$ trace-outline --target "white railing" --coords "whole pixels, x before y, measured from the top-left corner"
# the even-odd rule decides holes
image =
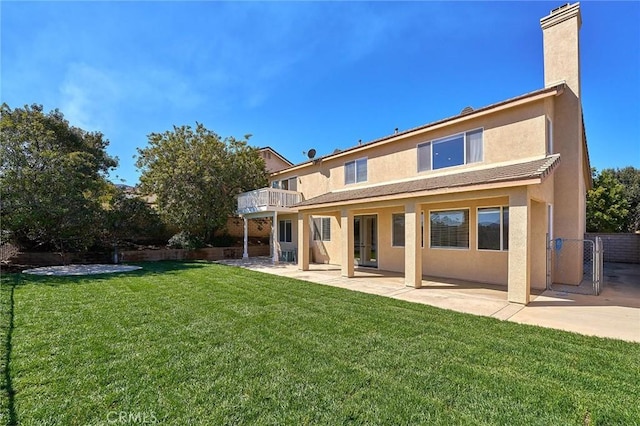
[[[256,190],[243,193],[239,195],[237,200],[238,214],[244,214],[265,211],[284,210],[302,201],[302,194],[298,192],[272,188],[263,188]]]

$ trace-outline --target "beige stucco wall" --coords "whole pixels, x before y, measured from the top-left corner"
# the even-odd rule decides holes
[[[567,85],[563,94],[555,100],[552,113],[554,139],[554,151],[561,155],[561,163],[555,173],[554,188],[555,201],[554,206],[554,229],[556,237],[572,239],[583,239],[585,231],[586,187],[585,183],[589,177],[590,171],[585,165],[586,152],[584,147],[581,102],[579,46],[579,32],[581,21],[579,6],[575,4],[564,9],[562,13],[542,19],[544,46],[544,79],[547,86],[563,79]],[[567,256],[561,273],[554,276],[554,281],[570,284],[579,284],[582,278],[582,257],[577,248],[575,255]]]
[[[538,289],[546,289],[546,252],[547,240],[546,238],[548,225],[547,218],[547,204],[531,200],[531,233],[530,264],[531,274],[530,276],[531,288]]]
[[[508,206],[509,202],[508,196],[504,196],[476,199],[470,198],[464,201],[431,203],[426,202],[419,204],[425,216],[424,234],[424,245],[422,249],[423,275],[428,276],[459,279],[503,285],[507,285],[508,265],[508,251],[477,250],[477,209],[481,207],[489,207]],[[429,248],[429,211],[449,209],[469,209],[469,249],[451,249]],[[353,215],[373,214],[377,215],[377,226],[378,268],[382,270],[404,272],[404,247],[392,247],[392,214],[404,214],[404,204],[397,205],[378,208],[357,208],[353,210]],[[538,236],[534,242],[535,259],[532,263],[536,270],[533,274],[532,288],[544,288],[546,272],[545,265],[545,245],[546,213],[546,204],[540,203],[541,209],[539,213],[533,216],[535,223],[531,226]],[[332,216],[332,240],[328,242],[311,242],[313,261],[341,265],[341,245],[340,227],[337,216]],[[329,215],[328,211],[322,215]]]
[[[279,171],[284,169],[290,167],[290,164],[284,161],[276,154],[271,150],[267,148],[263,148],[260,153],[265,163],[265,167],[267,172],[271,173]]]
[[[341,245],[340,222],[340,218],[337,212],[334,214],[312,215],[310,221],[310,234],[312,255],[311,256],[311,260],[316,263],[334,264],[339,265],[341,262]],[[330,241],[313,240],[313,218],[329,217],[331,220],[331,237]]]
[[[477,250],[477,207],[488,207],[509,206],[507,197],[447,203],[424,204],[423,208],[425,212],[425,247],[423,251],[423,274],[431,276],[471,280],[479,282],[507,285],[508,258],[508,251]],[[430,230],[429,225],[429,211],[449,210],[450,209],[469,209],[469,249],[452,249],[430,248],[429,241]]]
[[[327,212],[320,215],[311,215],[309,222],[310,249],[311,255],[310,259],[314,263],[326,263],[340,265],[341,250],[340,225],[338,212]],[[313,218],[320,218],[322,217],[330,217],[331,221],[331,237],[330,241],[313,241]],[[298,228],[297,223],[298,217],[297,213],[292,213],[288,214],[278,214],[278,220],[292,220],[292,242],[279,242],[280,250],[298,250]]]
[[[385,183],[391,181],[439,175],[486,167],[496,163],[510,162],[544,156],[546,151],[545,136],[545,118],[548,114],[549,105],[543,99],[499,112],[468,120],[454,125],[423,132],[412,136],[405,136],[381,145],[372,146],[361,152],[357,151],[287,170],[272,175],[273,181],[298,176],[298,191],[302,192],[307,199],[332,191]],[[484,149],[482,162],[417,173],[417,144],[453,135],[478,128],[483,128]],[[344,185],[344,163],[366,157],[368,173],[367,182]]]
[[[298,235],[297,224],[297,214],[278,214],[278,222],[286,220],[290,220],[292,224],[292,237],[291,242],[282,242],[278,241],[280,251],[293,250],[297,248],[297,239]],[[279,232],[276,237],[279,241]]]

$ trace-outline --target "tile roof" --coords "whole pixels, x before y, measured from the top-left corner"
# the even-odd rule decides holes
[[[541,178],[545,178],[556,166],[560,160],[560,156],[556,154],[541,159],[484,169],[469,171],[414,180],[362,188],[355,188],[351,190],[331,192],[303,201],[294,207],[301,207],[312,206],[333,203],[403,194],[433,190],[505,182],[509,182]]]

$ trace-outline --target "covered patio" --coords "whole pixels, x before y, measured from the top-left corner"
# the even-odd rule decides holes
[[[218,262],[266,273],[387,297],[481,316],[604,337],[640,342],[640,286],[636,285],[640,274],[640,265],[614,264],[605,265],[605,286],[600,296],[592,296],[548,290],[532,290],[532,302],[526,305],[508,302],[507,287],[466,281],[423,276],[421,288],[406,287],[404,274],[368,268],[355,268],[353,278],[342,277],[340,265],[322,264],[310,264],[308,271],[299,270],[296,263],[282,263],[274,265],[268,256],[244,259],[226,260]]]
[[[329,217],[339,228],[327,261],[341,265],[343,277],[354,278],[354,266],[363,264],[356,254],[368,253],[367,247],[375,242],[375,266],[383,270],[402,272],[405,285],[416,289],[427,286],[423,279],[424,275],[447,277],[456,280],[474,280],[506,286],[506,301],[525,305],[546,285],[546,239],[552,228],[553,183],[552,172],[559,162],[558,154],[538,159],[491,168],[428,176],[417,179],[330,192],[296,203],[298,228],[298,268],[306,272],[311,262],[310,248],[314,242],[309,236],[312,217]],[[357,223],[366,223],[366,218],[372,218],[373,229],[365,234]],[[360,251],[356,250],[357,230],[360,230]],[[577,263],[575,268],[567,268],[569,274],[578,275]],[[562,282],[572,283],[571,276]],[[488,220],[487,212],[493,216]]]
[[[522,308],[522,305],[509,303],[507,299],[507,287],[459,280],[422,276],[422,288],[406,287],[404,274],[370,268],[355,268],[353,277],[342,277],[340,265],[310,263],[308,270],[300,270],[295,263],[282,263],[274,265],[269,257],[257,257],[246,259],[226,260],[220,262],[257,271],[357,291],[413,302],[420,303],[471,314],[506,319]]]

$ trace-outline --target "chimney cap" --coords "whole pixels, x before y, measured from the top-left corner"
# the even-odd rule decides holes
[[[540,19],[541,28],[544,30],[572,18],[577,17],[578,21],[578,28],[580,27],[582,22],[581,18],[580,9],[580,2],[575,3],[571,4],[568,3],[564,5],[552,10],[550,14]]]
[[[565,3],[565,4],[551,10],[550,13],[551,14],[553,14],[558,11],[567,7],[571,4],[569,3]]]

